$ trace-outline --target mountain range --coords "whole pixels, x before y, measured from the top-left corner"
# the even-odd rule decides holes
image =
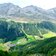
[[[17,5],[15,5],[11,3],[2,3],[4,4],[0,4],[0,17],[16,17],[25,18],[29,18],[33,19],[31,18],[36,19],[56,19],[56,8],[54,8],[47,10],[40,8],[36,6],[30,5],[31,6],[27,6],[23,8],[22,8]]]

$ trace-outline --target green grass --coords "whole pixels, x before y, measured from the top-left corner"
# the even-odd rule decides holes
[[[51,32],[47,32],[49,33],[43,35],[44,38],[48,38],[55,37],[56,35],[56,33],[49,31]]]
[[[24,38],[20,38],[22,39],[18,39],[14,41],[12,41],[12,44],[21,45],[23,45],[27,43],[27,40]]]
[[[27,35],[28,40],[25,39],[27,38],[21,37],[14,41],[12,41],[12,44],[23,45],[28,44],[26,43],[32,42],[36,40],[43,40],[47,38],[55,37],[56,35],[56,33],[54,33],[50,31],[50,32],[47,33],[43,35],[43,38],[41,38],[38,36]]]
[[[27,35],[28,40],[25,39],[27,38],[21,37],[20,37],[14,41],[9,42],[2,44],[4,43],[0,43],[0,50],[7,51],[11,48],[10,47],[6,45],[11,43],[13,44],[20,45],[18,46],[23,45],[24,45],[28,43],[32,42],[36,40],[43,40],[47,38],[51,38],[56,36],[56,33],[54,33],[50,31],[50,32],[47,33],[42,36],[45,38],[40,38],[39,36]]]
[[[28,41],[30,42],[35,40],[35,37],[31,35],[27,35]]]
[[[25,37],[21,37],[17,39],[14,41],[12,41],[12,44],[24,45],[25,44],[36,40],[34,36],[30,35],[27,35],[28,40],[27,41]]]
[[[6,42],[5,44],[1,43],[0,44],[0,50],[4,51],[8,51],[10,48],[10,47],[6,45]]]

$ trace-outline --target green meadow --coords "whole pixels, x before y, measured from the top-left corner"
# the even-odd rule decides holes
[[[56,54],[56,25],[55,27],[56,24],[55,24],[51,22],[44,21],[40,23],[18,23],[17,21],[17,23],[13,21],[7,22],[6,20],[2,21],[4,20],[0,21],[0,27],[1,25],[0,30],[1,28],[0,32],[1,30],[0,35],[0,56],[55,56]]]

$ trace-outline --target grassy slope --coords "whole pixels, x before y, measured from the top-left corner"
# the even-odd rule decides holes
[[[45,34],[43,34],[43,38],[41,38],[38,36],[27,35],[28,41],[24,38],[18,39],[12,42],[14,44],[23,45],[27,43],[32,42],[36,40],[42,40],[48,38],[55,37],[56,35],[56,33],[54,33],[50,31],[51,32],[49,32]]]
[[[54,37],[56,36],[56,33],[49,31],[51,32],[47,32],[49,33],[43,35],[43,37],[47,38]]]
[[[50,48],[49,45],[52,47],[52,45],[54,45],[52,42],[53,41],[55,43],[54,41],[56,39],[52,40],[51,39],[47,41],[45,39],[47,38],[49,39],[49,38],[54,37],[56,36],[56,33],[53,33],[53,32],[48,32],[48,33],[43,35],[44,36],[44,38],[41,38],[39,36],[37,36],[38,38],[35,38],[32,35],[27,35],[28,38],[29,38],[28,41],[25,38],[21,38],[11,42],[8,42],[3,44],[0,44],[0,50],[3,50],[3,51],[9,51],[10,48],[11,47],[7,46],[7,44],[13,43],[12,44],[17,44],[17,46],[20,46],[20,45],[25,45],[25,47],[22,48],[22,51],[23,51],[23,55],[25,55],[25,52],[29,52],[30,54],[27,54],[28,55],[31,56],[31,55],[36,55],[36,53],[38,51],[42,52],[41,50],[42,50],[42,48],[44,48],[43,50],[43,52],[45,52],[45,50],[47,50],[47,48]],[[17,56],[16,53],[19,54],[16,52],[16,53],[13,52],[13,53],[10,54],[13,56],[15,54],[15,56]],[[41,54],[38,53],[38,55],[41,55],[41,56],[44,55],[44,54],[41,53]],[[50,53],[53,53],[54,51],[56,51],[55,49],[53,49],[53,52]],[[34,41],[37,40],[37,42]],[[50,54],[48,53],[49,56]],[[52,43],[52,45],[50,45]],[[31,52],[33,52],[32,54]],[[27,44],[30,43],[30,44]],[[38,41],[38,40],[40,40]],[[51,40],[51,42],[50,41]],[[33,42],[31,43],[31,42]],[[37,44],[37,43],[39,43]],[[46,44],[46,43],[48,43]],[[39,48],[37,49],[37,48]],[[13,53],[15,53],[13,54]],[[42,40],[43,40],[43,41]],[[49,41],[49,42],[48,41]],[[36,47],[36,48],[35,47]],[[46,49],[45,48],[46,48]],[[39,50],[38,50],[39,49]],[[26,51],[25,51],[26,50]],[[33,50],[33,51],[32,50]]]
[[[24,38],[20,37],[21,38],[14,41],[11,42],[13,44],[20,45],[24,45],[28,43],[32,42],[36,40],[42,40],[48,38],[55,37],[56,35],[56,33],[54,33],[50,31],[50,32],[47,33],[43,35],[43,38],[41,38],[38,36],[27,35],[28,41],[23,37]],[[7,51],[11,48],[10,47],[6,45],[10,44],[10,42],[7,42],[8,43],[0,44],[0,50]]]

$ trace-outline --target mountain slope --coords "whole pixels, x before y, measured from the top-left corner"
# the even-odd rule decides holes
[[[19,12],[21,8],[20,7],[10,3],[3,3],[5,4],[0,4],[0,15],[5,16],[13,16],[14,14],[14,17],[17,13],[18,12]]]
[[[56,8],[52,8],[52,9],[47,10],[49,15],[53,17],[54,18],[56,18]]]
[[[47,19],[56,18],[55,14],[56,12],[54,11],[55,12],[54,14],[52,10],[45,10],[43,9],[32,5],[24,7],[25,8],[20,8],[20,7],[11,3],[3,3],[5,4],[0,4],[0,17],[14,17],[18,18],[16,17],[25,18],[29,18],[33,19],[31,18],[36,19]],[[54,8],[53,10],[55,10]]]

